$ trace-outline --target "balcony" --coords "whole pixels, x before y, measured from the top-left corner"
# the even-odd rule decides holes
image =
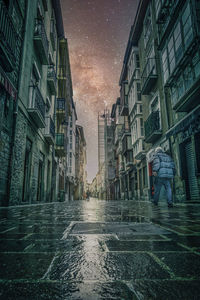
[[[64,133],[56,133],[55,138],[55,152],[56,156],[60,157],[64,157],[66,154],[65,139]]]
[[[154,143],[162,134],[162,132],[160,122],[160,115],[159,111],[155,111],[157,112],[152,112],[148,118],[145,122],[144,124],[145,126],[145,142],[148,143]]]
[[[119,173],[123,173],[125,170],[124,166],[124,162],[121,162],[119,165]]]
[[[50,37],[52,45],[54,52],[56,49],[56,43],[57,37],[55,23],[54,19],[51,20],[50,36]]]
[[[40,91],[39,88],[36,86],[32,87],[32,91],[31,95],[30,104],[27,110],[30,116],[31,116],[38,128],[45,128],[45,103]]]
[[[133,146],[133,153],[134,157],[136,160],[140,160],[146,155],[143,147],[143,140],[144,139],[140,138],[138,139],[137,139]]]
[[[164,23],[166,19],[169,15],[169,10],[173,4],[172,1],[168,0],[159,0],[157,5],[156,16],[156,21],[159,25],[160,24]]]
[[[129,135],[124,135],[122,141],[122,154],[125,154],[127,151],[132,150],[131,138],[131,134],[129,131]]]
[[[48,11],[48,7],[47,0],[42,0],[43,6],[45,11]]]
[[[119,127],[117,126],[115,130],[114,143],[117,144],[120,139],[122,135],[121,130],[121,126]]]
[[[66,99],[64,98],[57,98],[57,102],[56,113],[58,118],[60,119],[64,119],[66,115]]]
[[[45,121],[46,125],[44,132],[44,136],[46,140],[50,145],[54,145],[55,135],[55,125],[51,117],[49,116],[50,117],[45,117]]]
[[[37,19],[36,17],[35,22],[34,40],[36,51],[37,51],[40,58],[42,64],[44,65],[48,65],[49,61],[48,62],[48,57],[49,43],[48,41],[44,24],[42,20],[43,19]]]
[[[129,112],[128,105],[128,96],[124,96],[124,101],[122,101],[121,109],[120,114],[122,116],[128,116]]]
[[[156,68],[156,62],[155,58],[148,58],[147,62],[142,73],[141,80],[142,91],[141,91],[143,95],[148,95],[152,89],[152,88],[155,84],[157,80],[158,76]]]
[[[126,169],[132,167],[133,163],[133,153],[132,149],[130,150],[126,153]]]
[[[57,87],[57,80],[55,70],[53,65],[50,65],[49,67],[48,65],[47,81],[48,85],[52,95],[56,95]]]
[[[17,38],[17,34],[13,25],[12,20],[8,13],[7,9],[4,3],[1,0],[0,5],[0,41],[1,39],[0,46],[0,63],[2,66],[5,72],[11,72],[14,70],[16,63],[15,55]]]

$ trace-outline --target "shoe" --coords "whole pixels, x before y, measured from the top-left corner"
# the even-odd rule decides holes
[[[153,201],[153,204],[156,206],[158,206],[158,202]]]
[[[168,203],[168,207],[171,208],[173,207],[173,203]]]

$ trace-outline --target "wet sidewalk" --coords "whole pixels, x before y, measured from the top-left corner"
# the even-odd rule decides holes
[[[0,208],[0,299],[33,300],[47,299],[56,300],[116,300],[153,299],[166,300],[178,299],[185,300],[200,299],[200,203],[176,204],[174,208],[168,208],[165,203],[161,203],[158,207],[154,207],[150,202],[120,201],[98,201],[93,198],[88,201],[76,201],[69,203],[55,203],[51,204],[4,208]]]

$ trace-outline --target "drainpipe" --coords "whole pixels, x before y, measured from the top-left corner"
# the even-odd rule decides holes
[[[9,204],[11,193],[11,187],[12,175],[14,164],[14,158],[15,144],[16,130],[18,111],[18,104],[20,84],[20,81],[22,73],[22,62],[24,54],[25,48],[25,40],[24,38],[22,45],[21,44],[22,50],[20,54],[19,65],[19,73],[17,85],[17,90],[16,101],[13,114],[12,137],[11,135],[11,150],[9,162],[8,184],[7,189],[8,198],[8,202],[6,202],[7,207]],[[25,3],[25,16],[24,21],[22,26],[23,26],[22,32],[22,36],[25,36],[26,34],[26,30],[27,16],[28,6],[26,0]]]

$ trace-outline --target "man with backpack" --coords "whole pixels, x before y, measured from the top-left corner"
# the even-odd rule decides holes
[[[165,153],[161,147],[157,147],[155,150],[155,154],[153,160],[153,165],[152,169],[154,178],[155,193],[154,194],[154,204],[158,206],[159,197],[162,186],[165,188],[167,197],[168,207],[173,207],[172,197],[171,180],[175,175],[175,165],[173,160],[169,155]]]

